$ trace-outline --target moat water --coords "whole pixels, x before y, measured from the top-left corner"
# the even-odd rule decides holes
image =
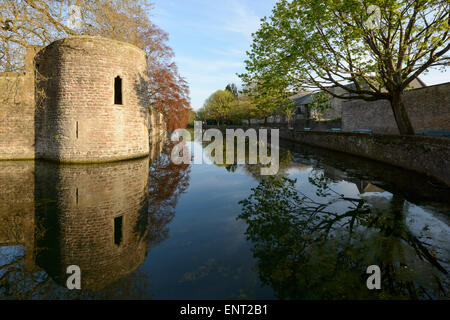
[[[450,287],[450,190],[433,179],[401,169],[346,155],[300,145],[283,144],[280,154],[280,170],[277,176],[262,177],[259,165],[220,165],[205,164],[175,165],[170,160],[170,144],[153,146],[152,158],[98,165],[61,165],[45,162],[0,162],[0,299],[448,299]],[[81,270],[82,290],[68,290],[66,267],[77,264]],[[366,268],[375,264],[381,269],[381,290],[368,290]]]

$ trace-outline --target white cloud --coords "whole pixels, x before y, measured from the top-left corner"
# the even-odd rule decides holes
[[[225,21],[224,29],[233,32],[241,34],[250,40],[252,33],[256,31],[259,27],[260,23],[260,18],[249,8],[241,3],[240,3],[235,0],[232,2],[231,15],[227,15],[227,19]]]

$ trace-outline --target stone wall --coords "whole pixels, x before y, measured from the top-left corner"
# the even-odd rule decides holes
[[[301,131],[308,127],[309,128],[313,131],[326,131],[330,130],[334,128],[341,128],[341,120],[333,120],[321,121],[307,120],[304,119],[300,120],[296,120],[293,127],[296,129]]]
[[[11,73],[9,74],[0,74],[0,92],[4,93],[0,99],[0,106],[1,110],[0,115],[0,159],[34,159],[34,105],[29,93],[33,92],[29,84],[29,78],[24,74],[17,74]],[[24,91],[28,94],[23,95]]]
[[[326,109],[320,117],[321,119],[330,120],[336,119],[342,117],[342,107],[346,100],[338,98],[331,96],[329,96],[329,104],[330,104],[332,108],[328,109]],[[348,96],[348,92],[343,89],[339,87],[333,87],[331,90],[336,94],[344,96]]]
[[[25,59],[25,73],[5,72],[0,74],[0,160],[7,159],[33,159],[35,155],[34,148],[34,118],[35,114],[34,103],[34,82],[33,59],[38,47],[28,47]]]
[[[97,37],[77,36],[56,41],[40,51],[35,58],[37,72],[36,85],[37,96],[35,122],[36,140],[36,157],[67,162],[90,162],[120,160],[143,156],[149,154],[147,83],[147,65],[145,53],[135,46],[123,42]],[[122,82],[122,104],[114,104],[114,80],[118,76]]]
[[[450,167],[448,164],[450,157],[450,140],[446,138],[442,138],[415,136],[405,136],[393,135],[371,134],[317,132],[306,132],[290,130],[280,130],[280,137],[287,140],[306,144],[356,155],[390,164],[425,174],[450,186]]]
[[[404,101],[415,132],[420,134],[424,130],[443,130],[450,131],[450,82],[447,83],[408,91],[404,96]],[[389,101],[385,100],[371,102],[357,101],[351,101],[343,103],[342,120],[342,130],[350,132],[357,129],[371,129],[376,133],[398,134],[399,133]]]

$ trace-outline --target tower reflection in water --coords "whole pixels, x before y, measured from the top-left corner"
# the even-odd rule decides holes
[[[47,162],[4,162],[0,163],[0,251],[0,298],[74,298],[141,297],[147,295],[145,275],[135,271],[145,260],[149,248],[165,239],[169,235],[166,225],[174,217],[170,209],[175,205],[179,189],[176,179],[171,179],[173,190],[166,190],[164,184],[154,182],[164,173],[165,156],[159,156],[163,146],[159,144],[152,147],[152,158],[104,164],[74,165],[63,165]],[[66,290],[67,269],[72,264],[81,268],[81,292]],[[185,168],[178,168],[178,174],[184,177],[182,185],[188,184],[189,174]]]
[[[144,261],[147,250],[147,199],[148,159],[142,160],[84,166],[75,166],[53,165],[41,162],[36,163],[36,177],[35,194],[38,205],[36,212],[35,260],[37,265],[46,271],[59,284],[64,285],[67,279],[66,268],[71,265],[78,265],[82,272],[82,288],[98,290],[132,272]]]

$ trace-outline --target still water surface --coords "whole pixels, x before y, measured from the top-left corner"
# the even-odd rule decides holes
[[[170,145],[155,146],[152,158],[98,165],[61,165],[45,162],[0,162],[0,299],[236,299],[448,299],[450,287],[450,208],[449,189],[426,177],[371,161],[300,145],[284,145],[280,153],[280,173],[274,177],[261,177],[259,165],[176,165],[170,162]],[[67,265],[79,265],[82,271],[82,291],[69,291],[65,287]],[[370,265],[379,265],[382,273],[382,290],[369,291],[366,286],[366,268]]]

